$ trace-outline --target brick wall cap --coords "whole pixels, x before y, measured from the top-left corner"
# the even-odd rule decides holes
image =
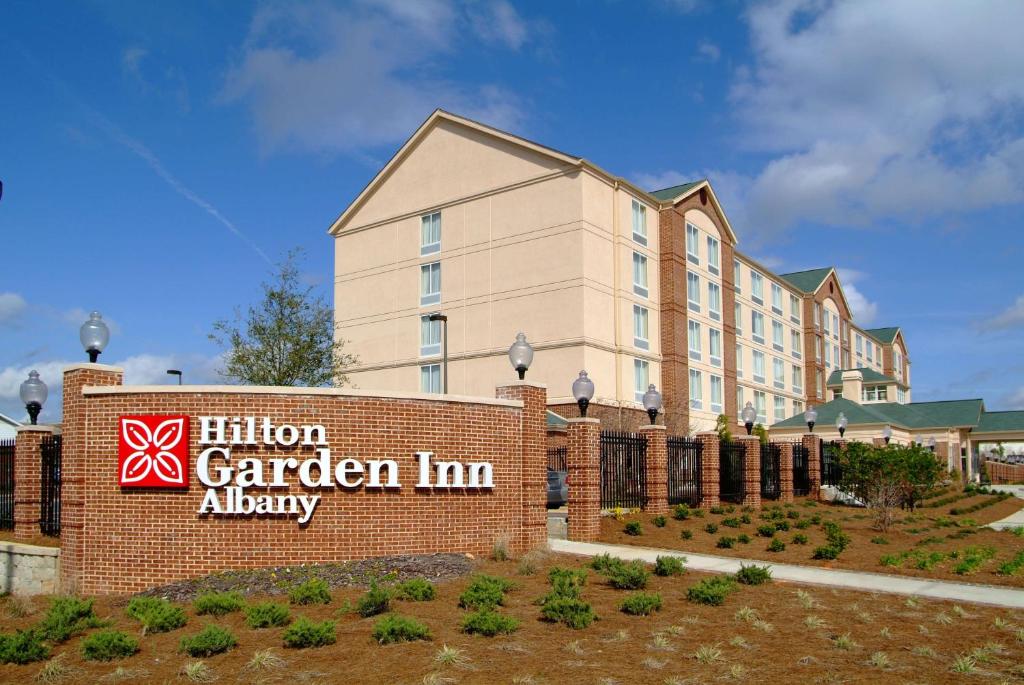
[[[32,432],[53,433],[57,432],[56,426],[48,425],[33,425],[30,424],[18,426],[16,430],[18,433],[27,432]]]
[[[567,423],[572,424],[600,424],[600,419],[589,417],[577,417],[566,419]]]
[[[184,395],[215,394],[314,396],[331,396],[361,398],[372,398],[477,404],[522,408],[525,404],[520,400],[512,400],[470,396],[359,390],[355,389],[322,387],[260,386],[221,385],[140,385],[138,386],[85,386],[81,392],[87,396],[138,394],[179,394]]]
[[[639,426],[639,431],[666,431],[667,427],[665,425],[651,424],[646,425]]]
[[[524,380],[515,380],[510,382],[501,383],[496,386],[497,388],[516,387],[530,387],[547,390],[547,384]]]
[[[718,433],[714,431],[704,431],[700,432],[696,432],[694,437],[702,437],[700,436],[709,437],[713,436],[717,438],[720,437]]]
[[[60,556],[60,548],[56,547],[39,546],[20,543],[2,541],[0,544],[0,553],[15,554],[35,556],[47,556],[56,557]]]
[[[91,370],[107,372],[122,373],[124,372],[123,367],[97,363],[79,363],[77,364],[72,364],[64,367],[63,373],[79,370]]]
[[[751,435],[737,435],[739,436],[734,436],[734,440],[745,440],[743,441],[755,440],[759,441],[760,440],[759,436]]]

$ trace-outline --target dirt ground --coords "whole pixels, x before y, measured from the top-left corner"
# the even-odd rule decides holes
[[[219,682],[302,683],[487,683],[679,684],[716,682],[815,683],[962,683],[966,677],[951,670],[957,657],[975,651],[971,663],[979,682],[1000,682],[1024,677],[1024,612],[825,589],[776,582],[758,587],[744,586],[717,608],[687,602],[685,592],[705,575],[693,573],[667,578],[652,576],[647,590],[662,594],[663,610],[649,617],[630,617],[617,609],[627,592],[614,589],[591,570],[582,598],[592,604],[600,619],[582,631],[540,621],[536,599],[547,591],[546,570],[552,565],[581,566],[586,562],[574,557],[547,555],[537,560],[533,574],[521,575],[518,561],[478,563],[477,570],[512,578],[516,584],[501,612],[523,621],[514,635],[491,638],[464,635],[458,628],[465,612],[456,605],[467,578],[441,582],[433,602],[397,602],[397,612],[421,619],[432,631],[431,641],[379,646],[370,637],[375,618],[363,619],[352,613],[337,614],[344,601],[358,598],[359,588],[334,590],[330,606],[293,608],[293,616],[337,620],[337,644],[303,651],[282,648],[281,628],[257,631],[246,627],[240,612],[218,619],[195,615],[189,606],[189,624],[169,633],[141,636],[141,652],[120,662],[96,663],[82,661],[79,635],[53,651],[72,671],[61,682],[188,683],[179,673],[189,659],[177,651],[179,640],[212,622],[231,629],[240,644],[228,653],[204,659]],[[19,608],[8,598],[0,601],[3,631],[29,627],[43,615],[47,602],[42,597],[20,606],[32,613],[14,618]],[[105,597],[97,601],[98,614],[111,619],[116,627],[139,636],[139,625],[124,615],[125,597]],[[31,683],[44,664],[0,666],[0,682]],[[255,651],[270,648],[286,661],[283,667],[261,671],[246,668]],[[443,644],[463,650],[464,665],[442,665],[434,659]],[[719,650],[715,660],[701,664],[694,654],[703,646]],[[845,633],[853,643],[847,650],[837,647],[834,638]],[[736,615],[743,606],[756,614]]]
[[[763,509],[749,512],[751,523],[734,528],[722,524],[722,520],[740,518],[744,512],[742,507],[733,504],[731,513],[717,514],[706,512],[703,518],[692,517],[684,521],[676,520],[669,514],[666,526],[658,529],[652,522],[652,516],[645,514],[624,515],[620,521],[608,516],[602,520],[600,541],[610,543],[635,545],[840,569],[860,570],[963,582],[1024,587],[1024,567],[1016,575],[1006,576],[995,573],[1000,565],[1024,550],[1024,537],[979,526],[1003,518],[1024,507],[1024,500],[1011,498],[969,514],[951,515],[948,511],[954,507],[965,507],[992,498],[983,495],[964,498],[944,506],[919,508],[914,514],[902,512],[897,515],[897,522],[886,534],[875,530],[868,512],[863,508],[798,499],[793,505],[781,507],[787,513],[796,511],[797,518],[786,518],[790,530],[777,532],[776,537],[787,545],[784,551],[772,552],[766,550],[771,539],[757,535],[757,527],[768,522],[758,517]],[[813,525],[801,530],[794,524],[817,514],[824,521],[835,521],[851,538],[851,544],[835,561],[813,560],[813,550],[826,542],[821,525]],[[996,554],[974,572],[963,576],[952,571],[957,562],[947,555],[955,550],[962,551],[970,547],[992,547]],[[881,556],[917,551],[921,553],[902,560],[896,567],[880,564]],[[722,536],[735,538],[745,533],[752,539],[748,544],[737,543],[730,549],[716,547]],[[917,569],[917,561],[933,552],[942,553],[946,556],[929,569]],[[624,533],[625,523],[640,521],[642,534],[635,537]],[[804,533],[809,540],[805,545],[793,544],[793,536]],[[709,522],[718,525],[717,531],[711,534],[704,529]],[[683,530],[691,531],[692,539],[682,539]],[[871,541],[880,537],[886,539],[883,545]],[[768,508],[778,505],[769,501],[763,505]]]

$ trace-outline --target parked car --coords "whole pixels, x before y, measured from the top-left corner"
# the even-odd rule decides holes
[[[547,471],[547,493],[548,491],[547,504],[548,508],[557,508],[563,506],[567,503],[568,492],[567,481],[567,472],[554,470],[549,468]]]

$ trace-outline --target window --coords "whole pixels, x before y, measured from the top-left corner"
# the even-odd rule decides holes
[[[887,386],[881,385],[875,386],[865,386],[862,392],[862,398],[864,402],[881,401],[887,401]]]
[[[823,375],[821,370],[816,370],[816,397],[820,400],[823,396]]]
[[[688,223],[686,225],[686,235],[687,259],[695,264],[700,264],[699,255],[699,247],[698,245],[699,235],[697,227]]]
[[[643,402],[643,396],[647,391],[649,383],[649,362],[639,359],[634,359],[634,387],[635,401],[639,402]]]
[[[877,391],[877,399],[880,401],[887,401],[887,386],[878,386]]]
[[[421,255],[426,255],[436,253],[440,251],[441,236],[441,216],[440,211],[421,217]]]
[[[842,368],[852,368],[850,364],[850,355],[849,350],[842,350],[842,362],[843,360]]]
[[[845,320],[841,320],[841,327],[842,333],[841,338],[844,343],[847,343],[849,339],[849,323]]]
[[[859,357],[863,356],[863,339],[858,333],[855,337],[855,347],[856,355]]]
[[[802,385],[803,376],[801,367],[797,365],[792,365],[791,370],[792,391],[797,394],[802,394],[803,390]]]
[[[773,320],[772,323],[773,334],[772,332],[773,348],[778,351],[784,351],[784,329],[781,322]]]
[[[433,263],[421,265],[421,281],[420,302],[421,306],[426,305],[440,303],[441,279],[441,266],[440,262],[433,262]]]
[[[864,386],[862,393],[862,401],[867,402],[875,401],[876,397],[876,386]]]
[[[441,391],[441,366],[438,364],[425,365],[420,367],[420,386],[421,392],[439,394]]]
[[[899,352],[894,352],[894,362],[893,362],[896,378],[902,380],[903,373],[902,356]]]
[[[715,366],[722,366],[722,342],[721,331],[713,328],[709,328],[709,353],[710,363]]]
[[[696,312],[700,312],[700,280],[698,274],[691,272],[687,272],[687,292],[689,309]]]
[[[764,383],[765,381],[765,358],[764,353],[757,350],[754,350],[752,354],[753,362],[753,377],[755,382]]]
[[[783,311],[782,306],[783,306],[782,289],[778,284],[772,283],[771,286],[771,306],[772,310],[775,314],[782,315]]]
[[[719,285],[709,281],[708,286],[708,315],[715,320],[721,320],[721,290]]]
[[[702,374],[699,370],[689,369],[689,392],[690,408],[701,410],[703,404],[702,381]]]
[[[767,423],[766,414],[766,394],[762,391],[754,391],[754,405],[756,412],[756,418],[757,422],[763,424]]]
[[[834,339],[839,339],[840,332],[840,328],[839,319],[837,314],[833,314],[832,317],[833,322],[832,335]]]
[[[764,316],[760,312],[752,311],[752,337],[754,341],[763,344],[765,340],[764,337]]]
[[[793,400],[792,404],[793,412],[793,416],[801,415],[804,411],[803,402],[798,400]]]
[[[425,315],[420,317],[421,323],[421,333],[420,356],[430,356],[440,354],[441,350],[441,321],[431,321],[429,315]]]
[[[830,314],[826,310],[824,317],[823,328],[825,336],[828,337],[830,334],[830,324],[831,318]]]
[[[736,333],[738,336],[742,335],[742,305],[738,302],[734,302],[734,318]]]
[[[815,303],[813,308],[814,316],[814,323],[815,329],[819,329],[821,325],[822,311],[821,305],[819,303]]]
[[[699,361],[703,358],[701,351],[702,346],[701,341],[701,323],[692,320],[688,322],[688,341],[689,357],[694,360]]]
[[[743,378],[743,347],[737,343],[736,346],[736,372],[737,378]]]
[[[773,408],[774,420],[776,422],[782,421],[786,419],[785,412],[785,398],[780,396],[774,396],[774,404]]]
[[[838,399],[842,399],[842,391],[840,390],[833,390],[832,393],[832,398],[833,400]]]
[[[720,414],[722,412],[723,392],[723,380],[721,376],[710,375],[710,407],[712,412]]]
[[[707,236],[707,256],[708,264],[707,268],[710,273],[717,275],[720,273],[719,268],[720,264],[719,255],[719,241],[711,236]]]
[[[869,341],[865,341],[866,353],[866,357],[868,362],[873,362],[873,344]]]
[[[823,342],[821,336],[816,336],[816,351],[815,349],[816,356],[816,360],[819,364],[822,362],[823,346]]]
[[[634,333],[634,346],[641,349],[649,350],[649,313],[648,309],[639,305],[633,305],[633,311]]]
[[[897,387],[897,402],[901,404],[906,404],[906,392],[903,388]]]
[[[734,259],[734,288],[735,292],[742,292],[741,285],[741,265],[739,260]]]
[[[840,349],[838,345],[833,345],[833,363],[837,368],[841,368],[841,358]]]
[[[633,240],[638,243],[645,246],[648,244],[646,216],[646,207],[634,199],[632,202],[632,218]]]
[[[782,359],[777,358],[773,358],[773,384],[775,388],[784,390],[786,385],[785,382],[785,365]]]
[[[736,390],[737,404],[737,419],[742,420],[741,414],[742,410],[745,406],[744,399],[744,388],[738,385]]]
[[[802,355],[801,335],[799,331],[795,330],[791,330],[791,353],[794,358],[800,359]]]
[[[643,297],[648,297],[648,280],[647,257],[637,252],[633,252],[633,285],[634,293]]]
[[[798,297],[791,294],[790,297],[790,317],[791,321],[797,324],[801,323],[800,301]]]
[[[751,271],[751,299],[756,303],[760,305],[764,304],[763,297],[763,278],[761,274]]]

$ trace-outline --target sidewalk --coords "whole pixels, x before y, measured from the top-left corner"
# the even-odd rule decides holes
[[[687,560],[687,567],[693,570],[720,573],[734,573],[739,570],[741,563],[767,565],[771,568],[773,579],[871,592],[890,593],[935,599],[984,604],[1014,608],[1024,608],[1024,590],[992,586],[936,581],[885,574],[839,570],[786,564],[778,564],[760,560],[723,557],[672,550],[548,539],[551,551],[586,556],[594,556],[605,553],[627,560],[638,560],[653,564],[658,556],[684,556]]]
[[[1024,509],[1022,509],[1003,519],[988,524],[988,527],[998,530],[1010,529],[1020,527],[1024,527]],[[992,485],[990,488],[997,491],[1010,492],[1019,498],[1024,499],[1024,486],[1018,485]]]

